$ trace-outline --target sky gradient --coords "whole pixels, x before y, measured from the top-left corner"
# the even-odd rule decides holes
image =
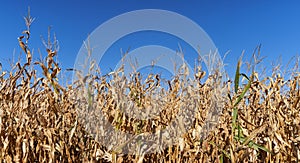
[[[16,60],[20,54],[21,50],[18,46],[17,38],[26,27],[23,18],[27,13],[27,7],[30,6],[31,10],[31,14],[35,19],[31,29],[30,47],[34,50],[34,58],[40,58],[39,49],[45,58],[46,52],[41,40],[41,36],[47,38],[47,30],[50,25],[53,31],[56,35],[59,42],[60,48],[58,59],[64,69],[73,67],[76,56],[83,42],[86,38],[93,30],[106,21],[120,14],[134,10],[143,9],[162,9],[176,12],[189,18],[195,22],[204,29],[214,42],[222,58],[227,51],[229,52],[224,61],[227,65],[225,68],[231,77],[237,61],[243,50],[245,49],[244,60],[249,60],[253,51],[257,45],[262,44],[261,55],[266,57],[262,64],[270,68],[272,62],[276,62],[282,55],[282,64],[287,64],[293,56],[299,55],[300,49],[300,2],[295,1],[287,3],[282,1],[259,1],[257,0],[244,2],[235,0],[231,1],[198,1],[194,0],[188,1],[173,1],[169,0],[161,1],[157,0],[149,1],[140,1],[136,0],[128,1],[105,0],[97,1],[60,1],[56,0],[50,1],[13,1],[1,1],[0,10],[0,19],[1,23],[0,28],[1,33],[0,44],[0,61],[5,69],[8,69],[9,60]],[[151,34],[138,34],[130,36],[119,43],[113,51],[115,53],[120,53],[120,48],[122,45],[125,51],[127,47],[135,48],[141,45],[157,41],[158,40],[151,40]],[[177,43],[168,36],[161,35],[156,38],[160,38],[157,44],[166,44]],[[116,58],[109,56],[100,63],[100,67],[106,65],[113,64],[109,59],[118,60],[118,56]],[[186,58],[192,61],[197,55],[184,54]],[[188,50],[182,49],[188,53]]]

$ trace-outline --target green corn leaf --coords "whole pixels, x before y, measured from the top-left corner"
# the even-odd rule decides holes
[[[238,115],[238,109],[236,106],[233,110],[233,114],[232,117],[233,115],[232,120],[232,126],[233,124],[232,128],[233,132],[234,132],[236,128],[236,124]]]
[[[236,71],[234,83],[235,93],[239,92],[238,91],[239,83],[240,73],[241,59],[239,59],[239,62],[238,60]]]
[[[254,150],[258,150],[260,149],[266,152],[273,154],[270,150],[263,146],[256,143],[255,144],[252,140],[247,143],[249,144],[244,144],[251,148],[256,149]],[[236,134],[235,138],[237,141],[238,139],[240,143],[242,143],[246,141],[246,138],[242,137],[238,137]]]
[[[237,99],[234,105],[235,108],[243,98],[248,90],[249,90],[250,87],[252,82],[250,80],[247,85],[245,87],[242,92]]]
[[[239,124],[237,127],[238,131],[238,137],[240,138],[244,137],[242,128]]]
[[[223,159],[224,154],[222,154],[219,159],[220,163],[223,163],[224,161],[224,157]]]
[[[256,149],[256,150],[260,149],[266,152],[273,154],[270,150],[263,146],[255,143],[252,141],[250,141],[248,146],[251,147],[252,144],[252,148]],[[252,143],[251,145],[249,144]]]

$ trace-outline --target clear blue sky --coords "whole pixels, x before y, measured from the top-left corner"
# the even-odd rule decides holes
[[[26,1],[21,1],[14,0],[10,1],[1,1],[0,10],[0,30],[1,34],[0,43],[0,60],[6,69],[8,62],[8,58],[12,59],[15,48],[15,60],[21,51],[18,45],[17,38],[25,28],[23,17],[27,12],[27,7],[30,6],[31,10],[31,15],[36,18],[31,28],[32,36],[30,42],[30,47],[34,49],[34,58],[39,58],[38,49],[39,47],[45,57],[46,54],[40,36],[47,37],[47,30],[48,26],[52,26],[52,31],[56,33],[58,39],[60,44],[60,50],[58,59],[65,69],[73,67],[77,53],[86,37],[90,33],[103,22],[113,17],[126,12],[139,9],[163,9],[173,11],[185,16],[191,19],[200,25],[209,35],[214,42],[222,56],[229,50],[231,51],[224,61],[229,65],[225,69],[231,74],[242,51],[245,50],[245,60],[249,59],[252,52],[258,44],[262,43],[262,55],[267,57],[264,61],[264,65],[269,66],[272,61],[276,61],[281,54],[284,65],[294,56],[299,55],[300,49],[300,2],[296,1],[287,3],[283,1],[260,1],[256,0],[250,1],[238,1],[240,0],[224,1],[209,0],[201,1],[192,0],[188,1],[160,0],[143,1],[139,0],[123,1],[109,0],[79,1],[75,0],[69,1],[56,0],[48,1],[41,0],[37,1],[30,0]],[[136,47],[140,43],[129,42],[122,47],[126,50],[127,46]],[[161,44],[167,42],[169,38],[162,36]],[[105,58],[99,66],[108,64],[109,60]],[[196,56],[185,54],[188,59],[193,60]],[[121,50],[115,49],[117,53]]]

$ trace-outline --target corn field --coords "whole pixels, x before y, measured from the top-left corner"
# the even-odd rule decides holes
[[[160,86],[162,80],[158,74],[151,74],[146,77],[146,81],[142,81],[142,74],[132,74],[131,78],[126,78],[121,69],[104,76],[89,74],[85,76],[81,76],[71,85],[64,86],[60,81],[59,77],[61,69],[55,58],[58,54],[54,41],[46,46],[47,56],[45,60],[33,61],[31,51],[27,44],[31,33],[29,28],[33,20],[30,16],[26,19],[27,30],[18,39],[20,47],[27,59],[25,63],[16,62],[10,71],[3,71],[0,75],[0,162],[7,162],[296,162],[300,161],[300,84],[299,67],[287,79],[282,76],[285,74],[275,73],[269,77],[261,78],[259,73],[254,70],[248,75],[240,72],[241,60],[237,63],[235,78],[224,83],[224,88],[228,93],[223,99],[222,111],[215,128],[208,132],[204,139],[200,136],[210,108],[213,95],[211,82],[213,75],[209,76],[204,80],[206,73],[199,68],[195,73],[195,78],[190,82],[178,76],[168,81],[168,87],[163,89]],[[155,132],[167,126],[176,115],[180,106],[192,103],[196,109],[195,118],[191,128],[185,133],[180,142],[154,153],[139,153],[138,155],[124,154],[121,145],[108,147],[96,140],[85,127],[84,122],[79,120],[80,116],[88,116],[86,110],[93,108],[100,110],[114,127],[118,130],[136,134],[148,132]],[[133,118],[128,118],[119,108],[130,102],[140,110],[159,103],[162,111],[155,118],[148,120],[137,120]],[[104,130],[96,130],[97,134],[103,139],[112,136]],[[123,99],[117,99],[113,92],[117,89],[122,95]],[[247,82],[240,83],[242,76]],[[96,112],[93,111],[88,113],[94,116]]]

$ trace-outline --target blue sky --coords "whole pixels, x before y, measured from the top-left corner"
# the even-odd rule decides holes
[[[0,19],[1,23],[0,28],[1,33],[0,44],[0,61],[3,65],[4,69],[8,67],[8,59],[17,58],[22,50],[18,46],[17,38],[25,28],[23,17],[27,12],[27,7],[30,6],[31,10],[31,15],[36,18],[31,29],[32,36],[30,42],[31,49],[34,49],[34,58],[39,58],[38,49],[41,49],[42,55],[46,55],[44,47],[41,40],[41,35],[46,39],[48,26],[52,26],[52,32],[55,32],[60,44],[60,49],[58,58],[64,69],[73,67],[76,56],[81,46],[87,35],[104,22],[120,14],[134,10],[143,9],[162,9],[176,12],[189,18],[198,24],[204,29],[214,42],[222,57],[228,51],[230,51],[225,60],[227,65],[226,69],[231,77],[237,61],[243,50],[245,50],[245,60],[249,60],[253,51],[258,44],[262,44],[261,55],[266,57],[263,63],[264,66],[270,67],[271,63],[277,61],[282,55],[282,63],[285,64],[294,56],[299,55],[300,49],[300,2],[295,1],[287,3],[282,1],[260,1],[256,0],[250,1],[240,1],[236,0],[228,1],[220,1],[212,0],[198,1],[194,0],[186,1],[157,0],[145,1],[138,0],[124,1],[111,0],[79,1],[74,0],[70,1],[60,1],[56,0],[50,1],[35,1],[31,0],[25,1],[1,1],[0,10]],[[144,33],[129,36],[119,43],[116,49],[111,50],[120,56],[120,46],[125,50],[129,47],[135,48],[146,43],[152,43],[158,40],[151,40],[151,34]],[[175,48],[178,44],[169,36],[162,35],[156,38],[159,38],[158,44],[168,44],[175,43]],[[109,64],[116,64],[109,59],[119,60],[116,58],[109,56],[105,59],[99,65],[107,68]],[[192,62],[196,58],[195,54],[185,54],[185,57]],[[184,52],[190,52],[187,48]]]

